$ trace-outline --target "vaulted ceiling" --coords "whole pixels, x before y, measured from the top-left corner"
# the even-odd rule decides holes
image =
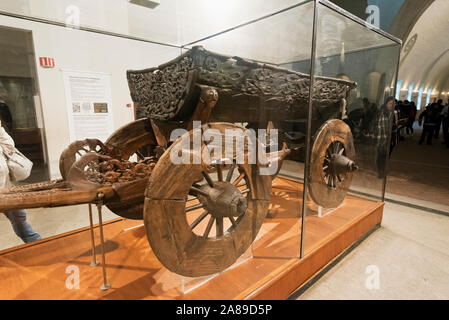
[[[449,38],[448,34],[449,28],[449,1],[445,0],[434,0],[427,4],[423,11],[414,22],[407,25],[403,22],[404,30],[404,40],[399,72],[399,79],[403,81],[403,87],[408,87],[413,81],[416,90],[423,84],[426,91],[430,88],[437,92],[445,92],[449,91]],[[410,14],[416,11],[416,7],[409,7]],[[401,21],[398,16],[396,23],[398,26]],[[407,31],[405,27],[409,27]]]

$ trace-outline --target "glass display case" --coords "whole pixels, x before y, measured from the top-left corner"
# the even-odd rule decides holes
[[[291,150],[278,175],[288,180],[273,180],[272,202],[266,221],[272,221],[276,231],[271,233],[271,243],[265,239],[254,242],[255,256],[290,257],[302,257],[312,250],[317,243],[365,210],[369,210],[384,198],[385,174],[389,149],[392,121],[392,110],[386,110],[385,102],[395,93],[395,82],[401,45],[400,41],[353,16],[327,1],[305,1],[236,27],[228,29],[183,46],[188,49],[198,45],[216,52],[241,57],[297,73],[310,78],[312,90],[305,100],[293,98],[290,107],[286,101],[284,106],[276,106],[275,114],[265,117],[268,107],[263,103],[252,102],[253,110],[231,115],[239,122],[247,122],[251,126],[263,128],[270,120],[279,131],[279,146],[285,141]],[[337,210],[342,211],[346,206],[353,212],[346,217],[336,217],[329,228],[321,218]],[[226,121],[230,119],[217,104],[211,116],[214,121]],[[346,156],[345,163],[337,163],[331,159],[334,153]],[[277,82],[277,88],[283,95],[288,95],[282,82]],[[336,164],[347,166],[355,165],[353,169],[337,169]],[[292,86],[300,85],[294,79],[289,79]],[[256,126],[252,114],[257,115]],[[282,107],[286,107],[287,112],[282,114]]]
[[[83,158],[77,155],[66,169],[59,158],[64,149],[78,137],[92,139],[101,137],[107,148],[88,150],[102,155],[95,159],[98,169],[108,156],[123,160],[151,162],[151,175],[143,180],[114,181],[95,185],[95,192],[102,192],[102,201],[108,208],[106,220],[122,217],[126,219],[121,229],[126,234],[143,230],[158,261],[159,274],[168,270],[189,278],[221,274],[244,254],[244,263],[258,258],[260,270],[268,274],[292,261],[305,258],[342,230],[381,207],[384,196],[394,103],[389,97],[394,94],[401,42],[324,0],[305,1],[282,1],[276,4],[262,5],[260,1],[227,4],[237,12],[240,5],[247,10],[227,19],[220,19],[220,10],[188,7],[188,1],[169,1],[160,5],[161,14],[152,26],[145,27],[145,19],[158,14],[122,1],[120,5],[128,10],[127,23],[111,22],[115,11],[102,12],[103,25],[92,17],[108,5],[103,3],[92,9],[86,1],[78,1],[61,14],[56,11],[41,12],[32,6],[19,8],[11,2],[2,10],[0,25],[32,31],[36,53],[35,64],[42,55],[55,58],[57,68],[38,68],[40,96],[50,175],[68,183],[68,188],[85,188],[86,184],[71,183],[71,167]],[[85,203],[99,202],[97,198],[86,201],[78,194],[70,193],[57,205],[84,204],[79,210],[65,211],[64,206],[50,210],[63,212],[68,223],[65,231],[89,225]],[[39,232],[39,221],[52,221],[51,214],[40,209],[31,209],[33,226]],[[260,280],[254,272],[242,281],[245,291]],[[0,208],[16,199],[13,191],[0,197]],[[46,237],[55,235],[59,229],[54,227],[40,233]],[[54,206],[54,198],[46,198],[41,206]],[[225,138],[213,147],[217,131]],[[257,154],[257,161],[248,163],[252,151]],[[203,150],[213,148],[214,152],[204,157]],[[240,135],[243,140],[242,149],[237,149]],[[183,151],[193,163],[184,162]],[[82,21],[74,19],[77,9]],[[91,10],[87,16],[82,15],[88,6]],[[179,162],[173,161],[173,154],[179,155]],[[40,16],[30,16],[34,9]],[[200,138],[195,149],[196,133]],[[231,153],[226,151],[230,139]],[[66,188],[55,192],[72,192]],[[165,32],[157,28],[167,25]],[[48,216],[42,220],[36,214]]]
[[[349,211],[354,199],[357,214],[371,209],[375,202],[383,201],[385,191],[387,159],[389,154],[395,104],[394,97],[401,44],[398,40],[349,15],[329,2],[319,2],[316,9],[317,17],[313,72],[316,88],[319,84],[315,81],[319,77],[335,77],[355,81],[357,87],[352,90],[345,104],[345,115],[338,115],[338,119],[343,120],[352,136],[353,143],[342,145],[344,134],[337,138],[330,138],[327,144],[321,147],[314,146],[318,137],[313,127],[309,136],[311,149],[308,158],[308,180],[306,184],[304,215],[310,218],[310,227],[305,226],[303,241],[304,254],[308,253],[306,249],[314,242],[313,234],[314,216],[329,202],[325,198],[333,198],[328,194],[335,191],[336,195],[344,189],[348,195],[339,204],[329,205],[327,209],[334,207],[345,208]],[[335,170],[330,170],[333,160],[327,159],[335,152],[347,155],[351,152],[358,169],[343,177]],[[311,122],[322,117],[322,107],[314,97],[309,115]],[[315,183],[311,177],[320,171],[322,175],[321,181]],[[312,198],[314,204],[307,205]],[[325,233],[320,237],[329,235]],[[328,135],[334,136],[335,132]]]

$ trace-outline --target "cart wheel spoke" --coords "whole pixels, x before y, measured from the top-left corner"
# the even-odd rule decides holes
[[[236,224],[240,224],[239,223],[243,217],[245,215],[243,215],[239,216],[236,220]]]
[[[199,194],[203,195],[207,197],[208,195],[207,193],[200,189],[196,187],[192,186],[190,187],[190,191],[189,193],[193,195],[195,195]]]
[[[223,175],[222,170],[221,163],[217,163],[216,166],[217,171],[218,181],[223,181]]]
[[[235,220],[232,216],[230,216],[228,217],[232,224],[232,225],[234,228],[237,227],[237,224]]]
[[[243,171],[239,176],[233,183],[234,186],[238,185],[240,181],[244,178],[245,174]]]
[[[211,214],[211,216],[205,231],[203,235],[204,238],[207,238],[210,232],[215,220],[215,219]]]
[[[230,182],[231,179],[235,168],[235,166],[236,162],[235,164],[234,160],[227,174],[226,181],[226,182]]]
[[[216,219],[216,237],[223,236],[224,233],[223,218],[221,217],[217,218]]]
[[[193,211],[197,209],[203,208],[202,213],[194,219],[190,226],[191,231],[205,238],[209,237],[211,231],[215,223],[215,229],[216,231],[214,237],[217,238],[223,236],[225,232],[224,218],[226,218],[230,221],[232,225],[230,228],[236,228],[244,215],[244,214],[238,217],[223,217],[217,216],[206,209],[204,203],[200,203],[186,207],[185,212]],[[217,187],[221,183],[230,183],[236,187],[240,192],[243,195],[247,198],[251,191],[250,187],[249,187],[245,178],[247,173],[241,172],[237,178],[231,183],[236,168],[238,168],[238,165],[234,160],[225,174],[223,174],[223,168],[222,163],[216,163],[215,166],[217,170],[217,176],[213,179],[207,171],[202,171],[202,174],[208,185],[213,188]],[[189,195],[194,196],[200,202],[199,196],[208,196],[202,188],[204,186],[197,182],[192,184],[189,191]],[[194,229],[201,223],[210,215],[206,228],[200,233],[195,232]]]
[[[200,216],[196,218],[192,224],[190,225],[190,229],[193,230],[200,222],[204,220],[204,219],[209,213],[206,211],[204,211]]]
[[[186,208],[185,211],[188,212],[198,209],[203,207],[203,204],[202,203],[198,203],[200,204],[193,205]]]
[[[332,147],[332,153],[334,154],[338,153],[339,149],[338,141],[334,141],[336,142],[333,142]]]
[[[202,173],[205,179],[209,185],[209,186],[213,188],[214,186],[214,185],[213,181],[209,175],[206,171],[202,171]]]

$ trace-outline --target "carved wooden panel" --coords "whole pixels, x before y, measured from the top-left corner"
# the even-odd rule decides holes
[[[159,67],[136,71],[127,71],[128,82],[132,98],[137,105],[137,116],[161,120],[189,120],[199,96],[197,85],[205,85],[215,87],[220,97],[227,97],[226,106],[231,112],[240,111],[246,111],[256,106],[255,112],[263,113],[265,107],[275,110],[296,112],[296,109],[306,109],[309,94],[310,76],[271,65],[263,64],[238,57],[227,56],[207,51],[202,46],[197,46],[175,59]],[[338,110],[341,99],[346,98],[349,91],[357,85],[353,82],[339,79],[316,77],[313,93],[313,100],[319,104],[334,104]]]

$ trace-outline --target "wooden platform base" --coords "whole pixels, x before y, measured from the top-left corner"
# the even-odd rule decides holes
[[[0,299],[284,299],[360,238],[381,222],[384,204],[349,195],[342,206],[320,219],[316,214],[307,216],[305,223],[304,245],[305,255],[300,260],[301,218],[302,183],[278,177],[274,182],[270,211],[252,248],[252,258],[241,264],[219,275],[187,294],[183,294],[181,277],[166,270],[153,254],[146,238],[143,226],[129,229],[129,222],[119,218],[105,224],[107,274],[111,289],[101,291],[102,279],[101,265],[91,267],[91,244],[89,228],[85,228],[0,252]],[[73,280],[79,270],[79,288],[73,287]],[[96,243],[99,244],[99,233],[96,225]],[[88,217],[86,205],[86,222]]]

